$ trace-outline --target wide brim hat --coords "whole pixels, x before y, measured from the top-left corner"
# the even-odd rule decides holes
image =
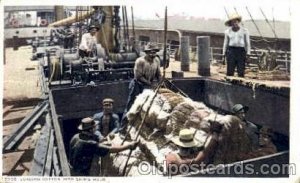
[[[90,31],[95,28],[95,30],[96,28],[98,32],[100,29],[98,26],[92,25],[90,27],[89,25],[88,31]]]
[[[249,109],[249,107],[248,106],[244,106],[241,104],[236,104],[232,107],[232,112],[234,113],[236,113],[241,112],[239,111],[244,110],[245,114]]]
[[[153,51],[158,52],[160,50],[157,45],[153,44],[154,43],[150,43],[148,44],[147,44],[144,50],[144,52],[148,52]]]
[[[231,21],[234,20],[238,20],[240,23],[242,21],[242,17],[240,15],[236,14],[232,14],[232,16],[231,14],[226,22],[225,20],[225,25],[227,26],[231,26]]]
[[[191,130],[187,129],[182,129],[184,130],[181,130],[178,137],[174,137],[170,140],[175,144],[178,145],[178,146],[186,148],[195,147],[199,146],[199,142],[194,138],[194,134]]]
[[[92,119],[94,118],[88,117],[87,118],[83,118],[80,125],[78,126],[78,130],[82,130],[81,131],[90,129],[98,125],[99,121]]]

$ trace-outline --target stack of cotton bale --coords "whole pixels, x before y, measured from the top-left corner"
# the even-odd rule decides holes
[[[143,94],[138,95],[134,103],[130,109],[127,114],[127,117],[129,121],[129,124],[133,124],[134,126],[138,128],[148,109],[149,111],[147,115],[146,115],[144,127],[148,127],[152,132],[154,128],[157,128],[164,129],[166,125],[167,121],[169,117],[169,111],[171,111],[171,107],[169,102],[168,101],[163,95],[157,94],[153,100],[153,98],[155,94],[152,90],[144,90]],[[152,105],[150,107],[150,105],[152,101]]]
[[[219,136],[219,143],[218,147],[215,151],[214,162],[215,164],[222,163],[231,163],[240,160],[240,154],[249,151],[251,148],[251,144],[238,118],[230,115],[220,115],[215,112],[202,103],[191,100],[190,98],[184,97],[167,89],[161,89],[156,96],[147,116],[143,127],[141,131],[141,136],[147,141],[152,141],[157,146],[156,148],[144,146],[149,149],[158,149],[171,139],[171,137],[179,135],[179,131],[184,128],[192,128],[196,129],[195,138],[201,142],[204,143],[211,132],[209,121],[212,121],[223,124],[223,128]],[[127,114],[129,120],[129,124],[134,124],[135,128],[138,129],[145,114],[150,105],[154,95],[154,92],[150,90],[146,90],[137,97],[133,105]],[[153,151],[146,151],[152,153],[154,157],[159,156]],[[160,154],[164,152],[159,149]],[[168,134],[168,138],[164,135]],[[169,144],[165,146],[168,148]]]
[[[174,135],[178,135],[180,129],[184,128],[185,123],[188,121],[190,115],[196,110],[202,110],[206,113],[210,113],[212,111],[203,104],[204,103],[194,101],[186,97],[184,97],[168,89],[162,88],[155,97],[151,107],[150,106],[152,100],[154,95],[154,91],[150,90],[144,90],[144,92],[138,95],[134,103],[128,112],[127,116],[129,123],[134,125],[135,127],[139,126],[147,111],[149,107],[150,107],[149,111],[145,118],[145,122],[144,126],[145,128],[142,133],[147,131],[146,135],[150,135],[153,130],[157,129],[161,131],[166,131],[166,134],[172,133]]]

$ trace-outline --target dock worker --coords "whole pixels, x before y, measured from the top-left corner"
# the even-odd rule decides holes
[[[103,111],[99,113],[96,113],[93,117],[95,121],[99,121],[97,130],[96,134],[99,136],[99,139],[103,140],[107,138],[108,135],[111,139],[113,139],[115,133],[117,133],[119,129],[119,116],[115,113],[113,113],[113,106],[114,100],[110,98],[104,98],[102,102]]]
[[[259,130],[259,148],[254,151],[253,154],[257,156],[257,157],[262,156],[268,155],[272,154],[277,153],[277,149],[273,142],[272,143],[272,139],[274,135],[273,131],[270,127],[264,126]]]
[[[94,47],[97,43],[97,39],[96,37],[97,33],[100,29],[99,27],[92,25],[88,27],[88,32],[83,34],[81,40],[81,42],[79,46],[79,56],[82,58],[86,57],[90,57],[93,56],[92,53],[92,51]]]
[[[194,148],[198,147],[199,143],[194,139],[194,132],[188,129],[182,129],[179,133],[179,137],[172,138],[172,142],[178,146],[179,150],[177,153],[170,153],[166,155],[166,172],[168,175],[172,175],[188,173],[190,171],[196,171],[190,168],[191,165],[196,164],[200,166],[193,167],[198,169],[205,168],[205,165],[212,163],[213,158],[217,148],[219,139],[219,135],[222,131],[223,125],[217,122],[210,121],[211,126],[210,127],[210,132],[208,135],[207,139],[204,143],[203,150],[195,152]],[[183,172],[176,172],[177,169]]]
[[[127,112],[131,107],[134,102],[135,99],[138,94],[142,93],[143,90],[149,88],[154,88],[157,83],[161,80],[160,63],[160,61],[156,54],[159,50],[159,49],[156,44],[150,43],[145,47],[144,51],[147,55],[139,57],[135,62],[134,71],[134,79],[130,81],[129,88],[129,94],[126,106],[126,108],[122,119],[123,123]],[[124,124],[122,124],[122,127],[124,127]]]
[[[250,45],[250,38],[248,30],[240,25],[242,18],[239,14],[233,14],[228,17],[230,18],[225,22],[225,25],[229,27],[225,32],[224,42],[223,47],[223,58],[224,60],[226,56],[227,64],[227,76],[233,76],[235,71],[235,68],[237,68],[238,77],[244,77],[245,71],[245,63],[248,58],[249,58],[251,46]]]
[[[272,139],[274,135],[273,131],[270,127],[264,126],[259,130],[259,145],[257,149],[253,150],[242,157],[244,159],[249,159],[264,156],[273,154],[277,153],[277,149],[272,140]]]
[[[70,142],[69,158],[69,162],[71,167],[72,175],[75,176],[86,176],[91,175],[92,170],[91,166],[94,156],[99,156],[101,157],[106,155],[109,153],[116,153],[125,150],[130,149],[134,150],[137,146],[139,142],[134,141],[122,146],[107,146],[97,142],[97,138],[94,134],[96,130],[97,122],[90,117],[82,119],[81,123],[78,128],[80,132],[74,135]]]
[[[248,112],[249,108],[248,106],[244,106],[241,104],[236,104],[232,107],[232,111],[241,121],[246,133],[250,140],[252,144],[253,148],[257,148],[259,146],[258,135],[258,130],[257,126],[253,123],[250,122],[246,120],[246,113]]]

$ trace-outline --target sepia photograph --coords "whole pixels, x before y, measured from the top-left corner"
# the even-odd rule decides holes
[[[149,1],[129,1],[125,1],[49,2],[19,1],[15,2],[1,1],[1,28],[2,92],[2,131],[1,182],[65,182],[120,182],[150,179],[154,182],[199,181],[218,181],[281,182],[300,182],[296,167],[300,158],[297,142],[296,105],[295,90],[297,86],[294,71],[298,72],[295,57],[295,39],[293,32],[298,34],[294,21],[297,1],[288,0],[232,1],[225,0]]]

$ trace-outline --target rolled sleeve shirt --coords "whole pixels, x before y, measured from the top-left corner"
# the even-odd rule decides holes
[[[160,62],[158,58],[156,56],[153,60],[153,62],[147,62],[144,56],[139,58],[138,58],[135,63],[134,70],[134,76],[139,82],[142,77],[151,82],[155,79],[159,80],[161,76],[160,69]]]
[[[249,32],[247,28],[241,27],[237,32],[233,31],[232,28],[225,30],[225,34],[223,48],[223,55],[225,55],[228,47],[244,47],[247,54],[250,54],[251,49]]]

